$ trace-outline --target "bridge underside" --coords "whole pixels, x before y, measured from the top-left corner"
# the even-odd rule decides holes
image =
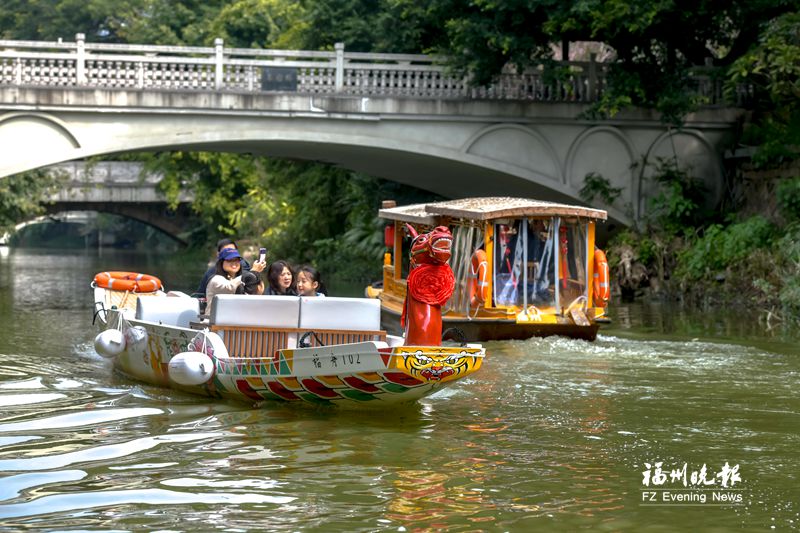
[[[525,196],[581,204],[580,192],[587,174],[599,174],[623,192],[611,205],[593,204],[607,210],[613,223],[629,224],[642,216],[655,189],[650,179],[657,158],[670,158],[705,182],[711,202],[722,194],[721,150],[727,143],[738,114],[735,110],[709,110],[690,117],[684,130],[668,131],[654,115],[638,109],[601,123],[579,119],[586,105],[513,102],[336,97],[289,94],[252,94],[32,88],[0,87],[0,127],[0,143],[6,155],[0,162],[0,177],[62,161],[98,155],[143,150],[203,150],[243,152],[324,162],[422,188],[449,197],[493,195]]]
[[[170,210],[166,204],[153,203],[145,204],[140,203],[110,202],[56,202],[45,206],[46,213],[51,214],[74,211],[92,211],[117,215],[133,219],[158,229],[184,246],[188,244],[185,236],[191,229],[192,214],[189,206],[185,204],[180,204],[177,210]]]
[[[531,176],[525,176],[525,172],[512,173],[512,169],[501,170],[491,167],[503,164],[500,160],[488,166],[486,161],[469,161],[469,154],[458,153],[460,157],[452,159],[437,155],[406,151],[400,146],[389,148],[383,147],[347,145],[301,141],[270,141],[266,142],[222,142],[211,144],[197,144],[182,148],[192,150],[246,153],[292,159],[317,161],[428,190],[447,197],[490,195],[531,195],[548,201],[575,201],[568,191],[557,186],[543,187],[539,181],[548,180],[548,176],[535,176],[538,172],[530,171]]]

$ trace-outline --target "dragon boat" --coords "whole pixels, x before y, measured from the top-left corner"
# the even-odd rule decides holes
[[[424,324],[412,324],[409,335],[393,336],[380,328],[381,313],[379,300],[365,298],[216,295],[210,316],[201,320],[198,300],[180,292],[165,292],[161,287],[151,292],[119,291],[98,283],[95,277],[95,314],[103,329],[95,338],[96,353],[113,361],[114,369],[135,380],[215,398],[226,398],[250,402],[274,400],[355,407],[377,407],[414,402],[479,370],[486,352],[480,344],[441,345],[442,319],[436,304],[421,304],[416,314],[430,319]],[[438,238],[424,269],[429,277],[439,275],[444,285],[454,280],[448,264],[450,240]],[[440,284],[447,296],[448,288]]]
[[[415,235],[441,225],[452,232],[453,242],[449,263],[454,274],[454,291],[441,308],[443,327],[460,333],[468,341],[479,341],[528,338],[534,336],[558,335],[594,341],[601,324],[609,322],[607,310],[610,293],[608,263],[604,252],[595,246],[596,225],[605,221],[608,214],[601,210],[522,198],[488,197],[463,199],[397,207],[393,201],[385,202],[378,216],[387,220],[382,284],[367,287],[367,295],[380,300],[382,313],[381,327],[391,333],[400,334],[404,328],[402,317],[410,311],[408,290],[409,272],[402,259],[415,253]]]

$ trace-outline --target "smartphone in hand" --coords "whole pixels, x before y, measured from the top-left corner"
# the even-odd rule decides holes
[[[267,252],[266,248],[262,247],[259,251],[259,260],[260,262],[264,262],[266,258],[266,252]]]

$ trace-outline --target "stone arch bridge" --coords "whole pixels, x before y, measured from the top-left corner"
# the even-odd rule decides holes
[[[156,228],[185,245],[184,237],[191,228],[194,218],[189,207],[194,197],[191,192],[183,191],[178,199],[178,205],[173,209],[157,187],[161,175],[143,172],[143,164],[132,162],[98,162],[89,164],[82,162],[68,162],[47,167],[47,171],[61,176],[64,180],[64,187],[44,205],[47,214],[81,211],[91,211],[113,214],[133,219]]]
[[[590,120],[583,115],[605,88],[605,66],[594,61],[569,63],[570,79],[549,83],[540,69],[520,74],[506,72],[492,87],[472,88],[463,80],[451,78],[434,56],[348,53],[338,44],[334,52],[229,49],[218,39],[214,47],[202,48],[85,43],[80,33],[75,43],[0,41],[0,177],[59,162],[118,152],[166,150],[203,150],[241,152],[325,162],[425,189],[448,197],[509,195],[578,203],[586,174],[599,174],[622,192],[612,205],[594,204],[608,210],[611,220],[628,226],[643,215],[653,188],[648,179],[658,158],[671,158],[705,182],[712,199],[720,196],[723,185],[721,153],[731,139],[740,111],[712,105],[688,117],[684,129],[670,130],[649,110],[630,110],[608,120]],[[695,88],[713,103],[719,99],[719,88],[700,74]]]

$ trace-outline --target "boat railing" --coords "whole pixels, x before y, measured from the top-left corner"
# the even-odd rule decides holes
[[[395,268],[391,265],[384,265],[384,275],[383,280],[385,293],[392,295],[401,300],[405,298],[407,287],[407,283],[405,279],[395,277]]]
[[[265,295],[258,296],[242,295],[215,295],[210,320],[211,330],[219,334],[223,339],[231,357],[272,357],[278,349],[292,349],[303,346],[322,346],[370,341],[386,341],[386,332],[380,330],[380,302],[369,298],[316,297],[300,297]]]
[[[387,332],[380,330],[367,331],[363,330],[280,328],[226,325],[212,325],[210,329],[222,337],[227,348],[229,357],[254,358],[260,358],[273,357],[278,350],[298,348],[300,340],[304,341],[304,347],[312,347],[373,341],[387,341]]]

